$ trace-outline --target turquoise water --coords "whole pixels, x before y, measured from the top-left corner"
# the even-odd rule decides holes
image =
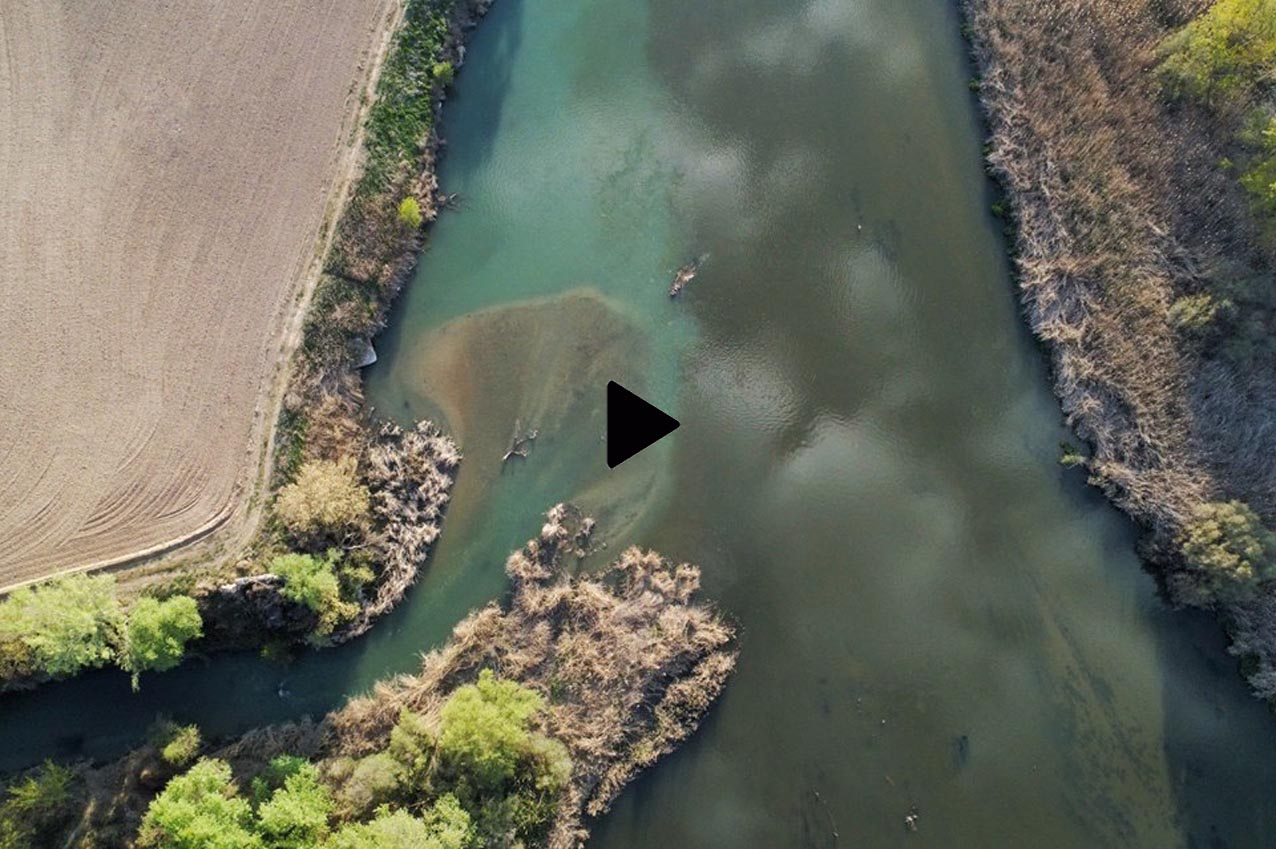
[[[445,115],[442,187],[461,194],[459,209],[442,217],[369,374],[369,398],[384,416],[439,418],[467,454],[439,548],[410,601],[357,644],[276,667],[250,656],[222,657],[149,679],[134,697],[123,675],[105,673],[0,702],[0,766],[121,749],[161,710],[219,733],[328,708],[387,673],[409,669],[467,610],[502,594],[504,555],[534,533],[552,502],[575,498],[598,516],[610,548],[637,542],[702,566],[706,594],[741,626],[741,664],[723,699],[686,747],[635,783],[597,828],[592,845],[614,849],[657,847],[1260,847],[1276,845],[1276,730],[1266,710],[1248,697],[1211,621],[1166,610],[1133,556],[1133,530],[1056,459],[1063,432],[1040,355],[1022,330],[980,160],[981,139],[953,6],[937,0],[498,0],[474,39]],[[683,421],[677,433],[612,472],[604,466],[603,387],[612,378],[646,395]],[[680,303],[665,294],[675,267],[698,254],[708,260]],[[539,430],[529,458],[500,462],[516,425]]]

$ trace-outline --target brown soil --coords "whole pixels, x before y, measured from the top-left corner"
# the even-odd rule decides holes
[[[317,247],[352,170],[361,97],[399,6],[395,0],[198,4],[36,2],[15,0],[0,7],[0,247],[0,558],[0,588],[73,568],[130,558],[202,535],[244,508],[260,472],[266,431],[274,421],[280,364],[295,342],[297,315],[317,266]]]

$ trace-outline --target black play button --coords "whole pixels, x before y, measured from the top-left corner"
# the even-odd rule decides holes
[[[678,421],[635,394],[613,381],[607,383],[607,466],[613,468],[680,427]]]

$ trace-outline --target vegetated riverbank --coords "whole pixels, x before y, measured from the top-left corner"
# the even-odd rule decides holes
[[[134,674],[176,666],[185,652],[299,644],[336,644],[362,634],[403,597],[436,540],[460,455],[452,441],[427,421],[408,429],[372,423],[364,408],[359,370],[423,244],[423,227],[435,218],[443,200],[438,191],[434,165],[441,141],[435,129],[445,92],[463,58],[463,37],[487,8],[491,0],[408,0],[400,26],[383,64],[365,129],[363,171],[341,216],[307,317],[277,432],[271,506],[265,523],[246,550],[210,566],[179,568],[172,578],[145,586],[140,607],[151,612],[146,623],[125,615],[112,578],[75,579],[24,590],[0,603],[0,691],[25,688],[114,661]]]
[[[586,553],[594,523],[569,505],[552,508],[539,534],[506,562],[513,593],[505,609],[493,603],[460,622],[447,645],[425,657],[420,673],[394,678],[319,721],[258,729],[217,748],[203,744],[194,729],[160,728],[153,744],[105,767],[70,770],[48,766],[28,773],[0,810],[0,835],[10,834],[34,846],[117,847],[134,846],[451,847],[517,845],[568,848],[584,844],[589,820],[606,811],[625,784],[691,734],[723,688],[734,666],[733,627],[696,599],[699,571],[635,548],[626,551],[602,574],[572,577],[575,561]]]
[[[1262,0],[1073,0],[1049,5],[1023,0],[966,0],[967,25],[981,74],[977,89],[991,127],[988,166],[1008,194],[1021,296],[1030,326],[1050,352],[1055,388],[1071,426],[1093,451],[1085,461],[1094,483],[1146,530],[1143,552],[1175,601],[1220,609],[1255,690],[1267,699],[1276,696],[1276,551],[1270,529],[1276,524],[1276,463],[1271,422],[1276,411],[1276,360],[1273,356],[1272,193],[1261,177],[1274,143],[1255,134],[1271,116],[1271,72],[1276,66],[1276,4]]]

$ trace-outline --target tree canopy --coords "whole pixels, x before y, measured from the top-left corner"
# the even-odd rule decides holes
[[[1183,532],[1182,552],[1186,563],[1198,584],[1193,595],[1199,603],[1206,604],[1214,600],[1235,601],[1251,597],[1259,582],[1276,576],[1276,540],[1249,506],[1239,501],[1209,503],[1199,506]]]
[[[138,846],[160,849],[265,849],[261,837],[253,831],[253,811],[248,801],[239,796],[228,764],[220,760],[206,759],[198,762],[189,771],[172,779],[164,789],[151,803],[143,820],[138,839]]]
[[[187,643],[202,636],[202,619],[194,598],[178,595],[162,601],[145,597],[138,600],[129,614],[126,633],[125,648],[121,666],[132,673],[135,689],[141,671],[165,671],[178,665],[182,661]]]
[[[82,669],[101,666],[113,660],[123,617],[113,576],[76,574],[37,586],[16,590],[0,604],[0,640],[21,642],[27,647],[41,670],[54,677],[70,675]]]

